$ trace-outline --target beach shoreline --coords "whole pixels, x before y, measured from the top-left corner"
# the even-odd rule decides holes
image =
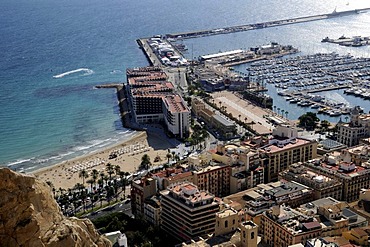
[[[106,164],[109,163],[114,166],[119,166],[121,171],[132,173],[136,171],[139,167],[141,162],[141,158],[144,154],[148,154],[152,163],[152,166],[158,166],[164,164],[167,160],[166,155],[169,148],[174,147],[168,139],[156,133],[143,131],[139,131],[128,139],[109,146],[88,154],[64,161],[60,163],[47,167],[44,167],[28,173],[45,182],[50,182],[56,190],[73,188],[78,183],[83,183],[83,179],[79,175],[81,170],[85,170],[90,175],[93,169],[95,169],[100,173],[106,171]],[[86,182],[89,178],[85,179],[85,187],[90,186]],[[158,157],[158,161],[154,162],[155,157]],[[110,157],[113,153],[116,155]]]

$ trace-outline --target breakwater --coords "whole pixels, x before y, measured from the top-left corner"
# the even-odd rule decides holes
[[[343,11],[338,11],[334,10],[332,13],[293,18],[271,21],[263,22],[252,24],[239,25],[235,26],[227,27],[205,30],[194,31],[188,32],[184,32],[169,34],[164,35],[168,38],[173,39],[187,39],[200,37],[239,32],[241,32],[258,29],[265,28],[287,25],[308,22],[327,19],[331,18],[335,18],[345,16],[356,14],[363,12],[369,11],[370,8],[361,8],[363,9],[358,9]]]

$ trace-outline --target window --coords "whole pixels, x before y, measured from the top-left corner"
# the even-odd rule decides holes
[[[255,235],[255,233],[253,232],[251,232],[251,239],[254,239]]]
[[[228,221],[226,219],[225,224],[225,228],[229,227],[228,226]]]

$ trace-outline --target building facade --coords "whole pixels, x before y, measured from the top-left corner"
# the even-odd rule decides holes
[[[370,114],[361,114],[361,108],[358,106],[352,109],[350,115],[351,113],[350,121],[347,123],[342,122],[338,123],[338,138],[337,136],[338,141],[350,147],[359,144],[360,140],[370,136]]]
[[[204,236],[215,232],[216,214],[218,212],[219,208],[218,204],[214,201],[215,196],[203,190],[199,190],[198,187],[191,183],[185,182],[183,183],[170,185],[166,190],[160,192],[162,197],[161,203],[162,207],[161,219],[162,221],[162,229],[169,233],[174,237],[184,241],[192,239],[199,236]]]

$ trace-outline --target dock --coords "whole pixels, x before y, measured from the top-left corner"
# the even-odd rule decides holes
[[[361,8],[363,9],[358,9],[343,11],[338,11],[334,10],[332,13],[316,15],[294,18],[285,19],[273,21],[264,22],[252,24],[239,25],[235,26],[196,31],[175,33],[164,35],[168,38],[175,39],[187,39],[208,36],[240,32],[248,31],[257,29],[288,25],[302,23],[321,20],[340,17],[357,14],[368,11],[370,8]]]

